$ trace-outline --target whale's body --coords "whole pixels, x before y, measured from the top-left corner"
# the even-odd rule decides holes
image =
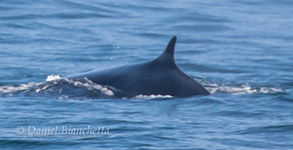
[[[185,97],[197,95],[209,95],[208,91],[198,83],[180,70],[176,65],[174,59],[174,51],[176,40],[176,35],[170,41],[164,52],[157,58],[151,61],[143,63],[123,66],[105,70],[86,73],[71,77],[69,79],[79,79],[86,78],[97,84],[114,87],[114,88],[119,90],[119,96],[126,97],[133,97],[139,95],[169,95],[177,97]]]

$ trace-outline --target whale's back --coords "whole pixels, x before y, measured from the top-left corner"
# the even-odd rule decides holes
[[[120,96],[131,97],[142,94],[143,95],[149,95],[153,94],[158,95],[168,95],[182,97],[197,95],[208,95],[209,93],[207,90],[194,80],[180,70],[175,63],[174,58],[174,51],[176,40],[175,35],[170,41],[164,52],[160,56],[154,60],[149,62],[138,64],[123,66],[105,70],[101,71],[93,72],[80,75],[71,78],[76,79],[85,77],[97,84],[105,85],[113,87],[120,91]]]

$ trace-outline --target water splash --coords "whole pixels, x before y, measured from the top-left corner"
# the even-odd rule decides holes
[[[64,99],[78,97],[98,97],[96,98],[109,96],[111,97],[115,95],[111,88],[110,87],[99,85],[94,83],[86,78],[79,80],[72,80],[64,78],[61,78],[60,75],[50,75],[46,77],[46,82],[42,83],[35,83],[33,82],[24,84],[16,85],[10,85],[0,86],[0,95],[13,95],[22,94],[41,95],[57,97],[60,99]]]
[[[60,75],[51,75],[47,76],[46,80],[47,82],[61,79]]]

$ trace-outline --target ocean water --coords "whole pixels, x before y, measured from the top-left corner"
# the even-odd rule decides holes
[[[221,1],[179,0],[140,1],[130,0],[119,1],[109,0],[105,1],[85,0],[37,0],[0,0],[0,145],[0,149],[27,149],[31,150],[38,149],[46,150],[53,149],[82,149],[86,150],[97,149],[178,149],[225,150],[229,149],[246,150],[293,149],[293,4],[292,0],[225,0]],[[141,95],[131,98],[116,98],[115,93],[106,87],[89,82],[78,82],[65,79],[68,76],[94,70],[100,70],[118,66],[152,60],[161,54],[170,39],[175,34],[178,39],[175,52],[175,59],[178,67],[209,90],[212,95],[178,98],[167,95]]]

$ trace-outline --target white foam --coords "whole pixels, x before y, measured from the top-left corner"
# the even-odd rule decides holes
[[[264,93],[277,92],[282,92],[282,89],[276,88],[262,87],[260,89],[260,93]]]
[[[236,94],[254,93],[258,92],[257,91],[256,89],[252,89],[251,87],[246,85],[242,85],[238,87],[234,86],[219,85],[217,86],[206,88],[211,92],[209,93],[222,92],[226,92]]]
[[[21,91],[25,91],[37,86],[41,84],[42,83],[35,83],[31,82],[26,84],[21,84],[16,86],[10,85],[12,86],[7,85],[9,86],[0,86],[0,92],[4,94],[8,94]]]
[[[114,96],[114,92],[109,89],[108,88],[94,83],[88,79],[86,78],[84,78],[84,80],[85,82],[78,81],[68,80],[70,79],[65,79],[65,81],[69,83],[74,85],[75,86],[80,87],[84,87],[88,89],[89,90],[98,90],[109,96]]]
[[[133,98],[138,99],[149,99],[164,98],[173,98],[173,96],[169,95],[153,95],[155,94],[149,95],[143,95],[141,94],[136,96]]]
[[[36,88],[35,91],[37,93],[41,92],[39,91],[44,91],[50,87],[50,85],[44,85],[44,86]]]
[[[74,86],[79,87],[85,88],[88,90],[98,90],[102,92],[104,94],[110,96],[114,96],[114,92],[112,91],[108,88],[104,86],[96,84],[85,78],[83,81],[76,81],[68,79],[61,79],[60,75],[48,75],[46,79],[47,83],[35,83],[33,82],[24,84],[14,85],[0,86],[0,94],[12,94],[16,92],[21,92],[26,91],[33,90],[37,93],[40,93],[41,91],[52,90],[59,90],[59,93],[62,93],[62,88],[60,89],[50,88],[52,87],[61,83],[61,82],[65,82]]]
[[[204,85],[209,92],[213,94],[213,93],[220,92],[225,92],[235,94],[242,94],[259,93],[267,93],[280,92],[283,90],[279,88],[267,87],[254,88],[254,87],[247,85],[231,86],[227,85],[223,85],[215,83],[205,83]]]
[[[68,79],[65,78],[64,81],[66,81],[68,83],[78,87],[83,87],[88,89],[89,90],[98,90],[105,94],[109,96],[114,96],[114,92],[105,87],[102,86],[94,83],[88,79],[86,78],[84,78],[84,82],[78,81],[76,81]],[[52,81],[56,81],[61,79],[60,75],[51,75],[47,76],[46,80],[47,82]],[[40,92],[41,90],[45,90],[49,87],[47,86],[45,86],[41,88],[36,90],[36,92]],[[54,83],[57,84],[57,83],[58,82]]]
[[[51,75],[47,76],[46,80],[47,82],[61,79],[60,75]]]

